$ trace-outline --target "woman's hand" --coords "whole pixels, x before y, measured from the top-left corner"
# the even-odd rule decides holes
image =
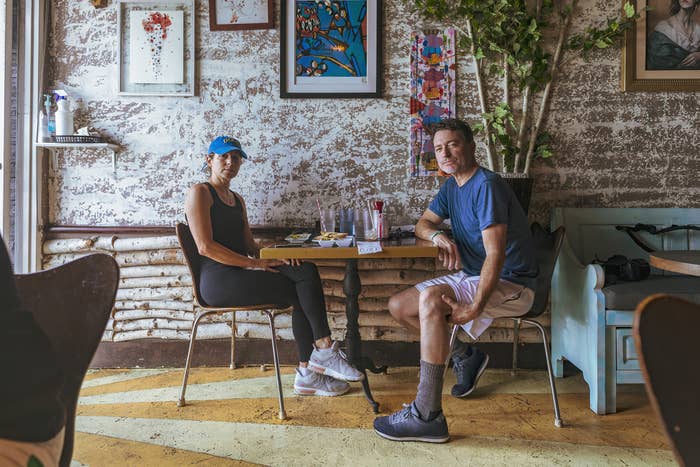
[[[438,259],[442,261],[445,268],[449,270],[461,269],[461,261],[458,250],[457,245],[452,241],[443,232],[433,238],[433,244],[439,248]]]
[[[679,67],[684,67],[693,68],[700,67],[700,51],[698,52],[689,53],[680,64]]]
[[[289,264],[289,260],[275,259],[253,259],[250,267],[252,269],[261,269],[269,272],[273,272],[278,273],[279,271],[275,268],[280,266]]]

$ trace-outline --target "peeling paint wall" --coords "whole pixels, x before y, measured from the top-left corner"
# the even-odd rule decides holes
[[[53,88],[64,88],[82,104],[76,115],[76,125],[91,125],[124,147],[120,153],[116,178],[112,175],[110,154],[102,151],[60,151],[49,175],[49,222],[59,224],[128,225],[170,225],[183,218],[183,199],[188,186],[205,178],[200,169],[209,140],[220,133],[239,137],[254,161],[246,162],[232,186],[246,197],[251,223],[273,225],[311,225],[316,217],[316,196],[326,205],[355,205],[365,197],[387,197],[393,223],[413,222],[426,207],[439,182],[434,179],[411,179],[408,174],[408,38],[413,27],[434,27],[409,14],[401,0],[385,1],[384,50],[384,97],[380,99],[280,99],[279,94],[279,0],[275,6],[276,30],[211,32],[208,25],[208,2],[196,0],[196,97],[117,97],[117,5],[113,0],[107,8],[97,10],[84,0],[55,0],[47,68]],[[620,88],[620,53],[616,50],[599,52],[589,63],[575,58],[567,63],[554,90],[547,126],[553,137],[554,168],[536,162],[532,216],[545,221],[552,206],[642,206],[687,207],[700,206],[697,175],[700,171],[700,107],[698,93],[621,93]],[[472,121],[476,120],[477,90],[465,52],[461,50],[458,65],[458,115]],[[574,25],[575,30],[616,15],[620,4],[604,0],[580,0],[581,20]]]

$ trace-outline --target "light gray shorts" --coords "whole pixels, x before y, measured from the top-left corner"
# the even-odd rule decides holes
[[[527,287],[506,280],[500,279],[489,300],[482,314],[474,320],[461,326],[475,341],[487,329],[496,318],[521,316],[529,311],[534,301],[534,291]],[[416,284],[415,288],[420,292],[432,286],[443,285],[449,285],[453,291],[458,302],[468,304],[472,303],[477,291],[480,276],[468,276],[463,270],[453,274],[443,276]]]

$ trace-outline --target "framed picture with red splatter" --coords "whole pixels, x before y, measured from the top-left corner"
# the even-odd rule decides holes
[[[273,14],[273,0],[209,0],[209,14],[210,30],[215,31],[245,30],[260,29],[270,29],[274,27]]]
[[[120,0],[118,7],[119,41],[119,95],[166,95],[193,96],[195,87],[194,70],[194,0],[168,0],[152,1]]]
[[[281,97],[286,98],[372,98],[381,96],[381,61],[382,0],[282,0],[281,5],[281,77]]]

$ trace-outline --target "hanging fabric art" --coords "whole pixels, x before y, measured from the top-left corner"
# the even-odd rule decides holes
[[[444,31],[431,31],[414,33],[412,37],[410,64],[411,93],[410,98],[410,164],[412,176],[431,176],[442,175],[437,165],[431,138],[425,129],[428,125],[437,121],[448,118],[456,118],[455,39],[455,29],[448,29]]]

